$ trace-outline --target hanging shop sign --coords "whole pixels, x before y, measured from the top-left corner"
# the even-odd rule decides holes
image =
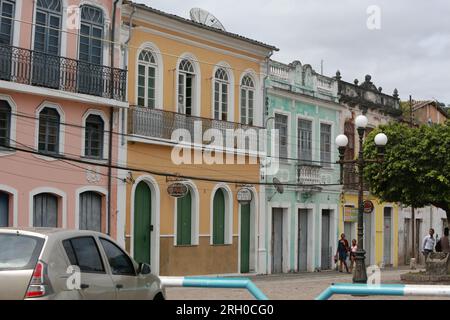
[[[241,188],[237,193],[237,199],[240,204],[249,204],[252,200],[252,193],[250,189],[246,188]]]
[[[352,206],[345,206],[344,209],[344,222],[357,222],[358,216],[358,209]]]
[[[363,203],[364,213],[368,214],[372,213],[374,209],[374,205],[372,201],[368,200],[365,200]]]
[[[169,195],[175,198],[181,198],[185,197],[188,193],[188,188],[185,184],[181,183],[173,183],[168,186],[167,191]]]

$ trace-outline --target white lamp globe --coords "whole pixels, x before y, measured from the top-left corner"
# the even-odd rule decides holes
[[[360,115],[356,118],[355,123],[358,129],[359,128],[366,128],[368,124],[368,120],[366,116],[362,115]]]
[[[348,144],[348,139],[346,135],[340,134],[342,135],[337,136],[335,142],[338,147],[346,147]]]
[[[378,146],[386,146],[388,141],[388,137],[383,133],[378,133],[380,134],[377,134],[374,140],[375,140],[375,144]]]

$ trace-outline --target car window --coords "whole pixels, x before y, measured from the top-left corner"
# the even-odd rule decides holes
[[[5,270],[21,270],[34,269],[43,246],[44,240],[40,238],[15,234],[0,234],[0,271]]]
[[[100,241],[104,249],[110,265],[111,266],[112,274],[117,275],[130,275],[135,276],[136,274],[134,266],[131,261],[127,254],[124,253],[120,248],[110,241],[105,239],[101,238]]]
[[[104,273],[105,271],[101,257],[96,243],[94,237],[81,237],[62,241],[63,245],[67,255],[71,264],[80,267],[81,272],[90,273]]]

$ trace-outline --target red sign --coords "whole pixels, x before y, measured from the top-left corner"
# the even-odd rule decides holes
[[[373,212],[374,208],[374,206],[373,202],[369,200],[365,200],[363,204],[364,212],[365,213],[369,214]]]

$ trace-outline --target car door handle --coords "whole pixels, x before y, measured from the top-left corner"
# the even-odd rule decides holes
[[[120,290],[121,288],[122,290],[124,286],[122,284],[118,284],[117,283],[116,288]]]
[[[87,284],[82,284],[81,283],[80,288],[84,290],[84,289],[88,289],[90,286]]]

